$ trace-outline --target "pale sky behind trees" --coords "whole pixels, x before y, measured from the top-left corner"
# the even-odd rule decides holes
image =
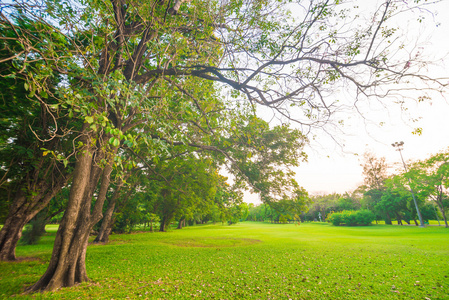
[[[365,111],[362,117],[354,112],[339,116],[345,121],[345,125],[337,129],[329,129],[329,135],[323,134],[318,135],[306,149],[308,160],[295,170],[297,174],[296,179],[311,195],[337,192],[338,193],[351,192],[363,183],[362,166],[364,152],[368,151],[379,157],[384,157],[391,166],[391,173],[401,166],[399,153],[390,145],[395,142],[404,141],[403,157],[407,161],[425,159],[433,154],[449,148],[449,95],[444,96],[440,94],[434,93],[429,101],[418,103],[408,100],[406,104],[407,111],[401,111],[399,106],[386,103],[387,108],[371,103]],[[420,51],[422,55],[421,59],[436,62],[426,67],[424,74],[433,77],[443,77],[448,78],[449,60],[447,56],[449,52],[449,0],[442,0],[435,4],[426,6],[429,11],[413,11],[397,19],[400,28],[409,34],[410,43],[415,43],[419,40],[413,51]],[[247,194],[244,201],[258,203],[257,196]],[[422,135],[417,135],[412,132],[417,128],[422,128]],[[416,20],[421,14],[426,18],[420,24]],[[373,0],[369,5],[377,5]],[[410,94],[411,99],[416,95]],[[378,5],[383,1],[376,1]]]

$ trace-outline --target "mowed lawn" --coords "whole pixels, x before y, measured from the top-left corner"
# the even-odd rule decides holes
[[[88,247],[87,262],[88,274],[92,281],[72,288],[61,289],[57,292],[24,296],[20,294],[23,288],[35,282],[45,271],[50,258],[54,232],[45,236],[37,246],[18,246],[17,256],[29,258],[20,262],[0,263],[0,298],[8,298],[13,295],[17,298],[96,299],[195,299],[413,299],[449,299],[449,229],[434,226],[423,228],[404,226],[335,227],[325,223],[304,223],[299,226],[250,222],[233,225],[213,225],[195,226],[163,233],[144,233],[113,235],[109,245],[92,245]]]

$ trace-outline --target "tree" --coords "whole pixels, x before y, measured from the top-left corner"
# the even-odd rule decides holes
[[[197,0],[177,1],[88,0],[72,3],[25,1],[6,5],[1,15],[1,25],[14,33],[13,40],[20,44],[18,51],[5,60],[18,66],[12,75],[25,77],[29,91],[40,96],[39,101],[49,110],[68,110],[68,116],[83,124],[75,139],[75,162],[68,205],[58,231],[50,264],[45,274],[28,291],[53,290],[87,280],[85,260],[89,232],[101,218],[113,168],[118,166],[117,155],[124,146],[133,147],[141,140],[146,140],[149,148],[164,149],[168,140],[189,144],[195,137],[182,134],[171,136],[170,107],[185,107],[182,117],[202,116],[206,129],[208,120],[203,115],[210,101],[200,102],[196,95],[200,91],[220,99],[219,89],[229,90],[232,99],[245,100],[249,107],[259,105],[271,108],[283,118],[304,125],[306,129],[314,126],[319,128],[328,122],[338,102],[327,95],[339,84],[353,88],[356,97],[389,95],[388,87],[379,95],[379,86],[405,82],[400,79],[413,77],[413,68],[403,67],[414,63],[410,60],[398,62],[389,58],[387,49],[393,47],[386,41],[396,33],[386,26],[389,19],[399,8],[394,1],[386,1],[372,17],[372,21],[358,30],[352,30],[345,20],[349,15],[339,1],[311,1],[307,7],[300,3],[293,4],[289,1],[240,1],[216,2]],[[248,160],[242,174],[250,172],[255,176],[254,187],[262,192],[262,200],[282,199],[281,182],[291,185],[286,193],[293,197],[299,190],[296,183],[286,180],[282,168],[268,167],[263,174],[258,174],[255,163]],[[52,107],[44,96],[52,93],[47,80],[51,72],[57,72],[63,81],[54,94],[60,102]],[[25,18],[33,19],[35,27],[21,31],[18,23]],[[30,61],[39,65],[32,75]],[[299,18],[291,14],[289,10],[302,12]],[[232,108],[231,104],[223,102],[226,109]],[[42,47],[33,47],[36,42]]]
[[[387,174],[388,166],[386,162],[385,158],[377,158],[373,153],[366,152],[364,155],[363,172],[365,183],[365,204],[369,210],[374,212],[384,206],[379,206],[376,204],[380,203],[385,190],[385,181],[387,178]],[[383,216],[386,224],[391,224],[391,218],[390,214],[388,210],[381,210]]]
[[[383,194],[380,202],[376,204],[376,208],[384,212],[390,218],[395,215],[399,224],[402,219],[406,220],[413,219],[416,225],[419,226],[417,220],[417,214],[416,207],[411,190],[408,174],[404,173],[399,175],[394,175],[387,179],[385,185],[386,189]],[[427,196],[425,192],[421,191],[415,191],[415,198],[419,207],[423,206],[425,199]]]
[[[283,217],[284,220],[293,220],[297,216],[301,215],[303,213],[309,211],[307,206],[310,202],[308,194],[304,189],[298,189],[296,192],[295,197],[289,198],[285,198],[275,202],[270,202],[269,204],[273,210],[280,214],[277,221],[280,221],[279,218]]]
[[[407,203],[410,202],[411,195],[408,193],[402,193],[394,189],[394,187],[390,187],[392,188],[386,190],[383,194],[380,201],[375,205],[375,209],[381,212],[388,217],[386,223],[391,225],[391,221],[392,217],[395,217],[398,223],[398,224],[402,225],[402,220],[409,223],[407,216],[403,214],[407,209]]]
[[[442,152],[431,156],[430,158],[424,161],[417,162],[412,165],[409,171],[406,175],[410,178],[414,189],[429,196],[437,205],[443,217],[446,227],[449,227],[445,211],[444,200],[447,196],[447,192],[449,187],[449,153]]]
[[[67,159],[64,163],[56,158],[66,156],[71,152],[71,133],[64,130],[67,126],[68,120],[64,115],[54,115],[47,105],[57,104],[57,99],[53,95],[61,80],[54,71],[47,74],[47,79],[48,92],[37,93],[29,90],[26,76],[30,77],[40,75],[35,70],[39,68],[39,63],[30,61],[27,75],[20,74],[14,75],[19,66],[8,58],[22,49],[20,44],[14,39],[15,31],[10,27],[3,25],[0,29],[0,36],[4,37],[0,53],[0,75],[2,79],[0,83],[0,113],[2,117],[0,123],[0,163],[2,167],[0,173],[0,187],[3,191],[2,204],[7,204],[9,208],[6,215],[2,221],[4,225],[0,232],[0,260],[16,260],[15,251],[17,243],[21,236],[23,227],[51,202],[51,201],[69,181],[73,159]],[[17,25],[16,31],[30,31],[36,24],[24,17]],[[34,41],[30,46],[42,51],[42,45]],[[76,131],[79,124],[71,122],[70,127]],[[41,97],[45,97],[47,106],[37,100]],[[51,147],[52,151],[44,150]],[[35,34],[31,36],[36,38]]]
[[[388,166],[384,157],[378,158],[372,153],[366,152],[364,155],[363,172],[365,184],[369,189],[373,189],[382,190],[384,186],[384,183],[387,177]]]
[[[307,214],[305,216],[305,220],[312,221],[319,218],[320,213],[323,219],[327,218],[328,214],[334,211],[339,211],[338,204],[337,204],[342,195],[334,193],[333,194],[321,195],[311,196],[311,204],[309,205]]]

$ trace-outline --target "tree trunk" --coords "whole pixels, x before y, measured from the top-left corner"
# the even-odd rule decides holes
[[[396,213],[396,216],[398,225],[403,225],[402,222],[401,218],[399,214],[400,213]]]
[[[103,220],[97,236],[93,242],[96,243],[108,243],[109,239],[109,235],[111,230],[111,223],[113,214],[115,207],[115,201],[113,202],[111,201],[108,206],[107,210],[103,218]]]
[[[161,232],[165,232],[166,230],[166,223],[165,225],[166,220],[166,216],[162,216],[164,217],[162,218],[160,223],[160,227],[159,231]]]
[[[29,222],[28,218],[13,217],[6,220],[4,225],[0,233],[0,249],[1,247],[0,256],[0,260],[5,261],[12,261],[16,260],[15,250],[18,242],[22,234],[23,227]]]
[[[90,227],[90,212],[91,200],[84,196],[89,193],[88,189],[91,178],[91,170],[94,151],[88,143],[89,139],[86,137],[82,140],[85,146],[79,152],[73,175],[73,179],[67,207],[56,235],[51,259],[46,272],[36,283],[27,289],[27,292],[44,291],[53,291],[61,287],[68,287],[88,280],[85,263],[85,257]]]
[[[437,201],[438,206],[441,212],[445,223],[445,227],[447,228],[449,227],[448,224],[444,208],[442,202],[443,201]]]
[[[26,292],[45,291],[53,291],[62,287],[69,287],[81,282],[88,281],[85,262],[89,235],[93,227],[102,217],[102,211],[107,192],[110,182],[110,175],[112,171],[112,160],[118,148],[113,148],[106,157],[104,152],[98,152],[89,144],[90,140],[86,131],[84,131],[85,135],[81,139],[84,146],[79,152],[73,175],[73,179],[69,197],[68,205],[63,217],[55,239],[53,251],[49,266],[44,275],[32,286]],[[92,197],[100,179],[101,175],[101,184],[99,188],[96,202],[91,211],[92,203]],[[103,170],[99,166],[99,162],[106,158],[107,163]]]
[[[117,187],[115,191],[108,204],[108,207],[103,218],[103,220],[98,234],[95,240],[94,239],[94,243],[108,243],[109,239],[109,236],[112,229],[112,221],[117,199],[120,193],[123,184],[124,183],[120,182]]]
[[[58,180],[53,184],[42,182],[38,185],[40,188],[39,192],[33,196],[27,196],[25,192],[21,189],[17,191],[12,204],[10,208],[6,219],[4,225],[0,231],[0,261],[11,261],[16,260],[15,250],[18,242],[22,234],[23,227],[37,214],[48,205],[50,201],[62,188],[66,183],[67,179],[63,176],[59,175]]]
[[[183,227],[184,222],[185,218],[186,217],[183,217],[179,220],[177,229],[182,229]]]
[[[414,221],[416,226],[420,226],[419,225],[416,219],[414,217],[413,220]]]

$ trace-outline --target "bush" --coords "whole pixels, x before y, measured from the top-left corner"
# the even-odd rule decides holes
[[[362,225],[369,225],[375,220],[375,216],[371,211],[367,210],[361,210],[357,212],[356,216],[356,220],[357,224]]]
[[[374,221],[375,217],[371,211],[367,210],[361,210],[359,211],[349,211],[335,212],[330,214],[328,218],[329,222],[331,222],[334,226],[338,226],[343,224],[349,226],[354,226],[361,225],[365,226],[370,224]]]
[[[328,221],[332,223],[334,226],[338,226],[342,223],[343,223],[342,217],[342,213],[338,213],[339,212],[335,213],[331,213],[328,218]]]

